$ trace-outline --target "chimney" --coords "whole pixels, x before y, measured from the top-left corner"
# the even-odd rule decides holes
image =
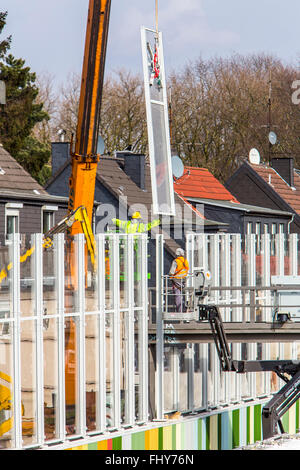
[[[135,184],[143,190],[145,189],[145,155],[141,154],[136,154],[129,152],[117,152],[117,157],[124,158],[124,170],[127,175],[133,180]]]
[[[70,159],[70,143],[68,142],[55,142],[51,144],[52,150],[51,162],[52,164],[52,176],[63,166],[66,161]]]
[[[294,187],[294,158],[292,157],[285,157],[283,158],[272,158],[271,163],[272,168],[290,185],[288,186]]]

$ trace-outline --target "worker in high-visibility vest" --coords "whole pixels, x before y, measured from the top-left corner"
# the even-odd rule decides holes
[[[131,219],[130,221],[117,219],[116,218],[112,219],[112,222],[123,231],[123,232],[128,234],[141,233],[147,232],[160,224],[160,220],[158,219],[155,220],[146,224],[142,223],[141,220],[141,216],[140,212],[137,211],[132,214]]]
[[[177,248],[176,253],[176,258],[174,259],[170,269],[169,274],[172,284],[172,288],[175,298],[176,312],[184,312],[185,308],[183,303],[184,297],[183,290],[185,286],[185,282],[189,271],[189,265],[188,261],[185,257],[184,249],[180,248]]]

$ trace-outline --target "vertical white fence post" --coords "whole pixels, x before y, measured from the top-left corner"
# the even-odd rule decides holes
[[[211,261],[212,283],[214,287],[220,287],[220,234],[212,234],[211,237],[211,254],[212,258]],[[220,395],[221,389],[220,384],[221,373],[219,360],[217,352],[215,348],[213,348],[212,353],[212,365],[213,369],[211,373],[213,377],[213,403],[219,406],[220,402]],[[220,300],[220,295],[218,291],[214,291],[214,302],[217,306]]]
[[[20,350],[21,340],[21,329],[20,318],[21,314],[20,297],[20,234],[13,234],[10,247],[10,259],[12,263],[10,293],[12,301],[12,315],[14,320],[13,325],[14,329],[13,336],[13,385],[13,403],[14,423],[13,428],[15,445],[16,449],[22,448],[22,423],[21,400],[21,367],[22,367]]]
[[[164,353],[164,343],[163,320],[163,287],[164,259],[163,246],[164,244],[163,235],[159,234],[156,237],[156,314],[156,420],[162,421],[164,417],[164,359],[163,361]]]
[[[241,257],[241,234],[232,234],[232,283],[233,287],[240,287],[242,282],[241,273],[242,260]],[[236,373],[235,378],[235,401],[241,401],[241,375]],[[232,315],[232,321],[241,322],[242,320],[242,311],[241,307],[233,308]],[[241,344],[237,344],[233,343],[232,348],[232,352],[233,358],[241,358]],[[242,300],[241,290],[237,290],[232,292],[236,303],[237,304],[241,304]]]
[[[37,401],[36,406],[37,416],[36,414],[37,426],[37,445],[44,445],[44,366],[43,343],[43,260],[42,241],[43,237],[42,234],[36,234],[31,237],[32,245],[34,248],[33,260],[34,280],[34,312],[36,324],[36,397]]]
[[[96,239],[97,253],[97,290],[98,310],[99,314],[98,321],[99,336],[98,347],[98,360],[99,392],[98,399],[96,402],[96,418],[97,428],[100,432],[104,432],[106,425],[106,343],[105,320],[105,241],[105,235],[101,234],[98,234]]]
[[[270,244],[271,242],[269,233],[262,235],[262,282],[263,286],[268,287],[271,285],[271,272],[270,268],[271,258],[270,259],[271,248]],[[266,305],[271,305],[272,296],[271,295],[271,291],[267,290],[263,293],[264,295],[263,309],[262,316],[262,321],[266,321],[268,322],[272,321],[272,310],[270,307],[266,307]],[[264,385],[265,393],[268,394],[270,393],[270,381],[271,373],[269,372],[264,374]],[[270,345],[266,343],[263,346],[263,350],[264,358],[270,358]]]
[[[254,287],[256,284],[256,238],[255,234],[251,234],[247,236],[248,258],[248,285]],[[256,395],[256,373],[247,373],[250,386],[250,395],[253,399]],[[257,347],[256,343],[249,343],[249,360],[255,360],[256,358]],[[250,321],[255,321],[255,308],[253,305],[250,309]],[[251,290],[250,292],[250,304],[256,301],[255,291],[251,296]]]
[[[140,323],[140,328],[139,332],[141,344],[141,364],[140,377],[141,383],[140,390],[141,394],[140,405],[140,421],[146,422],[148,419],[148,307],[147,270],[148,265],[147,260],[147,236],[143,234],[141,237],[141,283],[140,287],[142,295],[142,309],[139,313]]]
[[[66,431],[66,417],[65,404],[66,400],[65,395],[65,294],[64,290],[65,282],[65,275],[64,270],[65,266],[64,259],[64,234],[58,234],[54,236],[54,244],[55,256],[54,260],[55,266],[56,292],[58,321],[58,394],[57,401],[58,417],[56,426],[57,426],[56,432],[58,437],[61,441],[65,441]]]
[[[126,331],[128,336],[127,339],[127,362],[128,360],[127,369],[127,382],[126,405],[125,414],[126,424],[131,425],[134,423],[135,413],[135,388],[134,351],[134,334],[135,336],[134,325],[135,318],[134,311],[134,242],[133,235],[129,234],[127,240],[127,271],[125,274],[128,280],[127,289],[128,287],[128,308],[127,327]]]
[[[76,244],[76,251],[77,267],[78,285],[76,309],[79,313],[78,344],[77,343],[78,351],[78,363],[79,367],[78,376],[78,392],[79,402],[78,411],[79,417],[78,430],[81,436],[86,437],[86,377],[85,370],[86,372],[85,353],[85,269],[85,259],[84,234],[79,234],[75,236]]]
[[[117,429],[120,428],[121,420],[120,380],[120,306],[120,268],[119,263],[120,259],[119,252],[119,238],[117,234],[112,235],[113,239],[112,247],[113,251],[113,404],[114,414],[113,412],[114,420],[113,427]]]
[[[298,234],[296,233],[292,233],[294,234],[289,234],[289,260],[290,270],[289,274],[295,276],[299,275],[298,274],[298,250],[297,246],[298,244]]]

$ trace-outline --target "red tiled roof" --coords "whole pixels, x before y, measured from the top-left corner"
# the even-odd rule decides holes
[[[266,182],[267,182],[270,186],[285,202],[289,204],[291,208],[295,210],[300,215],[300,178],[299,174],[294,171],[294,189],[271,167],[262,165],[258,165],[250,164],[251,168]]]
[[[185,167],[185,171],[183,176],[174,182],[174,191],[185,198],[194,198],[209,199],[230,201],[238,203],[235,197],[205,168],[189,167]]]

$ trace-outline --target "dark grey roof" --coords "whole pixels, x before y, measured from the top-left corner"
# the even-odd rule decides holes
[[[145,211],[143,214],[143,208],[139,209],[143,218],[148,221],[150,214],[151,218],[156,217],[152,212],[152,194],[150,168],[149,164],[146,164],[145,179],[145,190],[143,190],[124,172],[124,160],[120,158],[102,156],[98,164],[97,173],[97,182],[102,185],[118,200],[123,197],[124,204],[128,209],[133,205],[138,204],[145,207]],[[208,220],[194,211],[191,205],[185,201],[174,192],[176,206],[180,208],[183,215],[176,216],[172,221],[172,224],[183,223],[183,218],[187,225],[192,225],[196,227],[205,226],[212,226],[219,227],[227,224]],[[179,246],[174,239],[170,238],[166,233],[165,242],[165,248],[173,255]],[[51,178],[44,187],[48,188],[51,184],[71,163],[69,158],[62,166]],[[164,233],[161,229],[156,228],[152,230],[154,234],[160,231]]]
[[[68,202],[68,198],[66,197],[52,195],[44,191],[42,194],[26,192],[10,190],[0,190],[0,198],[6,199],[8,198],[12,199],[37,201],[41,202],[42,201],[57,204],[61,203],[67,206]]]
[[[60,203],[67,204],[68,199],[66,198],[50,195],[25,169],[5,150],[0,143],[0,198],[6,198],[22,200],[40,201],[56,204]]]
[[[9,191],[18,194],[31,194],[39,195],[48,194],[42,186],[30,175],[25,170],[3,147],[0,143],[0,187],[2,192]]]
[[[273,215],[277,215],[291,217],[292,213],[290,212],[273,209],[256,206],[240,203],[236,203],[229,201],[218,200],[210,199],[188,198],[188,202],[189,201],[193,203],[206,204],[233,209],[249,213],[259,213]]]

